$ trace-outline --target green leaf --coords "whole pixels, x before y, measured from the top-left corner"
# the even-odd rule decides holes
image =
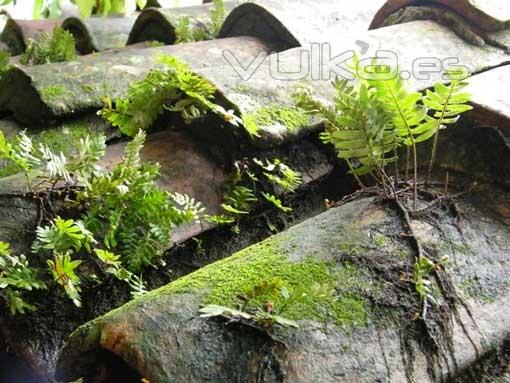
[[[286,213],[290,213],[293,209],[289,207],[284,206],[281,200],[279,199],[275,196],[271,194],[263,192],[262,195],[265,199],[276,207],[280,210]]]
[[[32,17],[35,19],[39,19],[41,16],[43,8],[44,2],[43,0],[34,0],[33,10]]]

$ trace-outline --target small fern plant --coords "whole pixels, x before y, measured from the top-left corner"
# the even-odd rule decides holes
[[[134,136],[141,129],[147,130],[162,112],[168,111],[180,114],[185,124],[204,118],[210,112],[220,115],[224,120],[235,124],[241,120],[229,111],[214,103],[216,89],[210,82],[196,74],[183,62],[173,56],[165,55],[160,55],[156,61],[166,69],[150,71],[146,78],[131,85],[126,98],[113,101],[107,97],[105,101],[105,107],[97,113],[102,116],[114,126],[119,128],[125,135]]]
[[[223,0],[213,0],[213,4],[209,14],[209,19],[203,22],[201,26],[193,27],[190,17],[186,16],[180,17],[175,29],[176,39],[176,43],[187,43],[206,40],[211,40],[217,38],[226,16],[225,6]]]
[[[37,227],[32,252],[42,256],[35,259],[45,259],[44,264],[29,265],[26,256],[13,256],[7,244],[0,242],[0,294],[8,303],[12,313],[22,313],[34,310],[35,306],[24,299],[24,294],[29,290],[58,286],[77,306],[81,305],[82,280],[88,275],[85,271],[100,265],[103,271],[125,282],[131,287],[133,296],[142,295],[146,289],[140,274],[143,268],[149,266],[157,267],[161,262],[162,253],[171,245],[171,234],[175,227],[200,220],[204,212],[202,205],[187,195],[161,190],[157,184],[159,165],[144,162],[139,155],[145,140],[145,133],[141,131],[126,146],[123,159],[110,172],[101,168],[97,162],[105,155],[105,136],[86,137],[78,141],[74,156],[69,158],[60,153],[56,153],[43,143],[36,147],[24,132],[20,133],[14,142],[10,142],[0,133],[0,158],[12,161],[27,174],[27,181],[36,178],[40,180],[37,190],[32,192],[41,204],[41,222],[46,223]],[[74,211],[73,217],[60,217],[50,201],[54,199],[64,200],[64,212]]]
[[[119,255],[123,264],[129,271],[137,273],[147,266],[155,266],[158,259],[171,244],[171,232],[178,225],[190,223],[199,220],[204,210],[201,204],[188,196],[177,193],[165,192],[158,187],[157,180],[159,173],[159,165],[141,162],[140,151],[145,141],[145,133],[141,131],[126,145],[124,159],[110,171],[90,178],[84,190],[78,193],[77,202],[86,206],[86,212],[83,219],[85,226],[94,233],[103,233],[103,243],[107,249]]]
[[[51,33],[42,33],[39,40],[29,40],[26,50],[20,57],[20,63],[24,65],[37,65],[60,62],[75,60],[76,56],[76,50],[75,41],[73,35],[60,27],[56,26]]]
[[[237,161],[235,164],[235,169],[227,186],[223,198],[223,202],[221,205],[223,213],[219,215],[208,216],[207,218],[210,222],[221,225],[228,224],[233,224],[232,229],[235,233],[239,233],[239,220],[244,216],[248,215],[258,203],[265,203],[285,213],[290,213],[293,209],[284,205],[282,201],[278,196],[282,196],[293,192],[302,184],[302,174],[293,169],[278,158],[261,160],[254,158],[251,160]]]
[[[46,289],[47,285],[41,278],[37,269],[31,267],[26,256],[22,254],[18,256],[13,255],[9,244],[4,242],[0,241],[0,295],[6,302],[9,307],[11,314],[31,312],[35,310],[35,306],[27,302],[24,297],[24,293],[36,290]]]
[[[361,176],[369,175],[379,184],[395,196],[398,186],[388,174],[387,165],[395,162],[395,175],[398,180],[398,153],[401,146],[408,147],[408,154],[413,156],[413,177],[415,210],[417,197],[418,171],[417,144],[434,138],[429,165],[429,174],[432,170],[436,153],[439,132],[447,125],[457,122],[460,114],[472,109],[467,103],[471,97],[462,90],[467,86],[466,82],[459,79],[460,73],[447,72],[451,82],[447,85],[437,84],[433,90],[428,90],[425,95],[408,91],[396,68],[391,70],[392,77],[386,73],[384,78],[370,72],[355,60],[357,79],[355,86],[344,79],[336,79],[331,83],[336,91],[336,96],[332,104],[327,104],[316,98],[306,89],[297,91],[294,96],[297,106],[302,108],[311,115],[317,115],[323,118],[325,130],[321,135],[323,142],[334,145],[339,157],[344,160],[361,187],[365,188]]]

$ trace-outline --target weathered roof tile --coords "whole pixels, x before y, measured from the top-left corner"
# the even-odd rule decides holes
[[[471,117],[476,125],[481,125],[497,127],[500,131],[508,137],[510,137],[510,101],[508,97],[508,91],[510,88],[510,66],[506,65],[469,78],[469,87],[465,90],[471,94],[471,102],[475,108],[467,116]]]
[[[129,34],[136,20],[135,16],[127,17],[112,17],[108,18],[96,17],[92,17],[86,20],[75,17],[70,17],[65,19],[62,24],[62,28],[72,33],[75,39],[78,52],[82,54],[88,54],[97,51],[101,51],[118,48],[125,46],[127,42]]]
[[[449,8],[466,19],[474,26],[481,30],[488,32],[493,32],[510,27],[510,5],[508,1],[492,0],[429,0],[428,3],[441,5]],[[393,13],[401,9],[411,5],[418,5],[423,2],[416,0],[388,0],[380,10],[375,15],[371,25],[371,29],[378,28],[382,26],[386,18]]]
[[[0,110],[8,110],[14,113],[14,117],[20,122],[45,124],[56,119],[90,110],[99,110],[103,105],[103,98],[106,94],[113,98],[124,96],[131,83],[142,78],[152,69],[159,67],[154,59],[162,53],[173,55],[188,63],[193,69],[225,64],[222,54],[224,50],[239,47],[238,54],[242,59],[252,58],[261,51],[270,50],[269,46],[255,38],[244,37],[238,38],[206,41],[190,44],[141,49],[125,49],[79,57],[74,61],[29,67],[14,67],[2,78],[0,88]],[[25,108],[28,102],[30,109]]]
[[[409,255],[412,250],[400,235],[395,237],[395,228],[402,225],[398,214],[389,213],[388,205],[381,205],[370,198],[357,200],[329,210],[263,242],[247,248],[224,260],[201,269],[143,297],[86,324],[73,333],[61,352],[56,377],[70,381],[78,378],[95,368],[110,367],[95,356],[100,352],[111,351],[142,376],[154,383],[174,381],[211,382],[250,381],[261,374],[260,361],[277,352],[276,368],[263,369],[267,381],[279,381],[282,372],[295,383],[351,381],[373,382],[379,380],[406,381],[409,376],[422,383],[433,382],[439,377],[453,379],[464,370],[476,364],[488,349],[504,347],[510,323],[509,296],[506,281],[510,276],[508,253],[510,245],[507,226],[502,219],[508,206],[508,194],[494,185],[457,198],[457,206],[474,213],[464,217],[462,235],[453,220],[441,220],[441,227],[433,226],[418,217],[412,222],[427,230],[415,230],[420,241],[442,248],[442,255],[451,255],[459,267],[447,267],[441,278],[463,298],[456,311],[446,303],[440,307],[444,316],[450,309],[449,326],[442,327],[440,337],[455,345],[441,354],[450,362],[433,364],[433,374],[430,363],[437,356],[431,347],[419,347],[425,335],[419,331],[406,332],[417,322],[409,319],[412,313],[401,307],[411,298],[407,288],[395,287],[400,276],[398,267],[411,268],[415,258]],[[296,288],[307,283],[305,278],[314,271],[318,274],[309,283],[332,283],[338,296],[336,310],[329,309],[328,316],[321,318],[320,301],[314,301],[314,310],[302,309],[290,315],[302,325],[299,329],[278,332],[278,338],[285,346],[280,350],[273,341],[271,351],[265,352],[260,332],[243,331],[241,337],[235,332],[237,327],[227,326],[220,321],[200,318],[198,311],[204,304],[212,303],[234,307],[236,294],[261,282],[279,276],[283,284]],[[480,143],[460,133],[449,137],[457,151],[443,152],[448,159],[464,162],[466,153],[480,150]],[[485,152],[488,157],[483,165],[490,178],[498,175],[491,170],[495,154]],[[384,245],[374,245],[373,236],[383,236]],[[498,241],[487,241],[485,235],[487,231],[498,237]],[[390,316],[385,303],[388,298],[393,304]],[[488,203],[486,197],[491,189],[495,198]],[[476,293],[467,290],[475,280]],[[412,365],[406,364],[408,355],[413,355]],[[332,273],[333,281],[328,281],[328,273]],[[430,315],[428,323],[437,323]],[[373,302],[382,302],[383,309]],[[504,158],[510,155],[508,146]]]
[[[37,40],[42,33],[44,32],[48,33],[52,31],[55,26],[61,25],[62,21],[58,19],[52,20],[16,20],[9,18],[3,30],[0,35],[0,41],[4,42],[10,48],[11,52],[15,55],[23,53],[25,50],[29,39]]]
[[[367,30],[374,14],[379,7],[383,4],[383,0],[360,1],[356,2],[349,0],[337,0],[333,1],[325,0],[312,1],[296,0],[291,3],[283,1],[267,0],[261,0],[254,2],[247,2],[235,8],[227,18],[220,32],[220,37],[227,37],[247,35],[254,36],[276,44],[279,50],[284,50],[317,42],[333,41],[340,36],[347,34],[354,36]]]
[[[391,61],[384,62],[399,67],[401,75],[407,78],[411,77],[411,86],[417,90],[424,90],[438,81],[446,81],[444,74],[447,65],[461,65],[467,67],[469,73],[477,73],[499,65],[509,60],[510,56],[501,50],[490,46],[481,47],[467,44],[449,29],[431,21],[416,21],[358,34],[356,39],[339,35],[331,46],[331,57],[350,52],[358,52],[360,59],[375,57],[377,51],[391,52]],[[197,72],[209,79],[216,85],[223,96],[239,109],[243,115],[257,113],[271,105],[291,107],[295,104],[291,97],[298,87],[305,86],[312,88],[314,93],[327,100],[333,99],[333,90],[329,82],[337,74],[329,71],[329,66],[317,79],[312,79],[312,70],[320,69],[321,61],[319,54],[310,54],[310,50],[305,48],[296,48],[267,57],[257,68],[249,79],[242,79],[239,73],[240,68],[226,67],[197,69]],[[319,127],[313,120],[310,123],[292,127],[285,127],[276,122],[268,126],[261,126],[261,137],[255,139],[255,143],[262,146],[278,145],[287,140],[309,132]],[[308,60],[303,61],[302,57],[311,57],[311,64],[308,69]],[[425,58],[432,58],[433,69]],[[346,63],[340,63],[344,68]]]

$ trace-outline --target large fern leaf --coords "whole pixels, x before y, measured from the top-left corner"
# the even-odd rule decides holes
[[[336,94],[334,106],[324,106],[321,101],[315,99],[306,93],[301,93],[296,99],[297,105],[312,114],[318,114],[326,120],[325,132],[320,135],[323,141],[334,145],[340,158],[344,159],[350,164],[352,172],[358,175],[369,173],[377,166],[382,166],[393,159],[387,157],[388,153],[394,150],[394,146],[397,139],[392,122],[392,116],[384,109],[384,105],[377,99],[376,95],[365,83],[361,83],[358,91],[345,80],[337,79],[332,84],[336,90]]]

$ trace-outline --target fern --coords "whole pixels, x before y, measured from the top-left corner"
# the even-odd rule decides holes
[[[49,183],[47,200],[51,200],[57,192],[53,189],[58,182],[65,181],[66,207],[84,209],[79,219],[65,219],[58,216],[54,218],[44,210],[41,219],[50,221],[47,225],[37,227],[35,240],[32,245],[32,251],[51,257],[47,262],[46,279],[52,277],[53,283],[61,287],[77,307],[81,304],[81,284],[79,268],[81,262],[90,262],[92,256],[105,265],[105,272],[129,284],[134,297],[146,292],[141,275],[135,275],[148,265],[157,266],[163,253],[171,244],[171,233],[177,225],[198,222],[206,210],[198,201],[184,194],[167,192],[160,189],[157,184],[159,165],[143,162],[140,156],[145,140],[145,133],[140,131],[126,146],[123,158],[111,171],[105,171],[98,166],[97,162],[105,153],[105,136],[86,137],[78,142],[75,156],[69,158],[53,152],[43,143],[35,150],[29,137],[22,132],[14,143],[7,142],[0,132],[0,157],[14,161],[28,173],[36,166],[42,166],[42,180]],[[0,294],[9,304],[13,313],[35,310],[34,306],[23,300],[22,291],[34,288],[46,288],[46,284],[36,278],[39,268],[29,267],[25,256],[13,257],[7,244],[0,242]],[[77,254],[81,260],[73,259]],[[92,254],[93,245],[97,246]],[[68,186],[75,186],[69,191]]]
[[[210,12],[210,21],[209,28],[213,37],[214,38],[218,36],[221,28],[224,22],[226,17],[226,13],[224,4],[224,0],[213,0],[213,6]]]
[[[51,224],[51,225],[43,227],[39,226],[36,231],[36,240],[32,247],[33,251],[36,252],[43,250],[51,250],[57,253],[64,253],[72,251],[79,251],[83,247],[89,251],[90,251],[90,245],[95,242],[92,233],[85,228],[84,224],[80,221],[75,221],[71,219],[67,220],[57,217]]]
[[[456,74],[451,71],[447,73],[450,77],[451,81],[449,85],[445,85],[438,83],[435,85],[434,90],[427,90],[426,95],[423,99],[423,103],[434,113],[432,118],[430,118],[430,124],[434,127],[429,130],[429,135],[434,135],[432,150],[428,168],[427,181],[429,180],[436,158],[438,139],[440,130],[446,128],[446,125],[455,124],[458,120],[460,114],[473,109],[473,107],[467,104],[472,96],[468,93],[463,92],[469,83],[456,78]]]
[[[176,44],[188,43],[191,42],[196,41],[194,35],[191,24],[191,20],[188,16],[184,16],[179,18],[176,26],[175,26]]]
[[[339,158],[344,159],[348,164],[352,173],[358,176],[373,173],[381,183],[384,177],[383,169],[385,165],[394,159],[386,155],[393,150],[396,137],[391,115],[385,108],[374,92],[363,83],[356,89],[349,85],[347,80],[335,79],[332,84],[336,91],[335,104],[333,108],[324,106],[319,101],[312,98],[309,94],[303,93],[295,99],[299,106],[311,114],[318,114],[326,120],[325,132],[320,135],[324,143],[332,143],[336,148]]]
[[[46,162],[46,169],[50,179],[55,181],[62,179],[67,182],[71,182],[71,176],[67,167],[68,160],[62,152],[58,154],[52,152],[50,148],[44,144],[40,144],[39,150],[41,154],[41,158]]]
[[[179,113],[187,124],[194,120],[204,117],[208,112],[214,109],[213,99],[216,88],[206,80],[193,73],[187,65],[174,57],[166,55],[160,55],[157,61],[164,66],[167,70],[153,70],[142,80],[131,85],[128,91],[127,98],[116,100],[114,107],[111,101],[107,99],[105,107],[99,113],[114,126],[119,127],[122,132],[133,137],[140,129],[148,129],[160,114],[166,110]]]
[[[224,197],[225,203],[222,204],[222,208],[226,211],[230,213],[237,214],[248,214],[251,209],[253,205],[257,200],[252,190],[246,187],[239,185],[237,185],[228,193]]]
[[[417,144],[434,137],[434,141],[429,168],[430,173],[434,164],[438,132],[447,124],[454,124],[460,114],[472,108],[468,105],[469,95],[461,92],[467,83],[453,80],[449,86],[437,84],[434,91],[429,90],[425,96],[417,92],[409,92],[401,79],[397,68],[390,69],[389,75],[385,73],[383,79],[377,72],[373,72],[367,79],[358,76],[356,87],[349,85],[346,80],[335,79],[332,84],[336,91],[336,96],[331,105],[315,98],[307,89],[300,89],[293,96],[297,105],[312,115],[323,117],[325,130],[321,135],[323,142],[333,144],[340,158],[346,161],[361,187],[365,187],[359,176],[371,174],[377,183],[384,186],[393,182],[385,171],[386,164],[397,160],[397,148],[402,145],[412,147],[414,171],[414,200],[416,209],[418,174]],[[369,73],[366,67],[357,67],[355,73]],[[356,57],[353,64],[360,66]],[[428,115],[429,111],[433,111],[433,115]]]
[[[277,208],[285,213],[290,213],[293,209],[289,207],[284,206],[281,200],[279,199],[275,196],[269,193],[264,193],[263,191],[262,195],[266,200],[272,204]]]
[[[121,257],[111,252],[101,249],[94,249],[95,254],[100,261],[103,262],[106,267],[106,272],[114,276],[118,279],[127,283],[131,288],[131,294],[133,298],[139,297],[147,292],[145,285],[142,278],[130,272],[122,266]]]
[[[27,259],[24,255],[16,256],[12,256],[9,244],[4,242],[0,241],[0,295],[7,301],[12,315],[21,314],[36,310],[34,306],[25,301],[22,295],[23,291],[28,291],[46,289],[47,285],[40,279],[36,270],[30,266]]]
[[[29,40],[26,50],[20,57],[20,63],[24,65],[37,65],[75,60],[76,55],[75,41],[73,35],[69,32],[57,26],[53,30],[51,34],[46,33],[42,33],[38,41],[33,40]]]
[[[180,17],[175,28],[176,40],[176,44],[194,42],[198,41],[211,40],[217,37],[225,19],[226,13],[223,0],[213,0],[213,5],[210,11],[209,20],[203,22],[201,26],[193,28],[190,17],[186,16]]]
[[[143,163],[140,158],[140,151],[144,145],[145,135],[144,131],[140,131],[126,147],[123,159],[112,171],[93,176],[84,190],[78,194],[78,202],[85,203],[88,208],[84,218],[85,226],[94,233],[101,233],[106,247],[119,255],[123,264],[132,272],[138,272],[145,266],[154,265],[156,261],[171,244],[171,232],[177,225],[196,222],[204,211],[201,204],[189,197],[178,193],[171,194],[159,189],[156,182],[160,168],[156,165]]]
[[[5,138],[4,134],[0,131],[0,158],[10,160],[12,161],[24,171],[27,172],[31,171],[34,167],[40,164],[40,160],[36,158],[35,153],[31,139],[30,139],[23,130],[18,135],[14,144],[9,143]]]
[[[298,188],[302,183],[302,175],[298,172],[294,170],[284,163],[279,159],[275,159],[271,161],[267,159],[265,163],[255,158],[254,157],[253,162],[259,166],[264,170],[264,174],[266,178],[274,184],[278,186],[286,192],[291,192]]]

